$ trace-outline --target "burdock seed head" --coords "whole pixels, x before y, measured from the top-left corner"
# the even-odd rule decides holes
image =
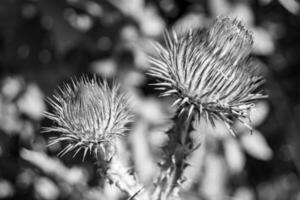
[[[263,77],[254,75],[255,67],[249,58],[252,47],[253,41],[251,33],[244,27],[240,21],[227,18],[218,18],[205,30],[191,30],[180,36],[173,31],[165,34],[165,38],[166,48],[159,44],[155,45],[159,55],[159,58],[150,57],[150,64],[149,75],[158,79],[157,88],[162,91],[161,96],[167,96],[172,95],[176,97],[173,105],[178,105],[181,111],[187,110],[189,118],[194,113],[205,118],[213,125],[215,120],[219,120],[223,121],[232,134],[235,134],[232,125],[235,120],[239,120],[251,129],[247,122],[249,117],[248,112],[256,100],[267,97],[257,89],[264,83]]]
[[[75,79],[71,80],[71,84],[66,84],[57,91],[49,101],[53,109],[53,113],[46,113],[46,117],[54,121],[55,125],[46,129],[48,131],[60,132],[60,135],[52,139],[49,145],[51,145],[65,140],[68,144],[60,153],[61,156],[70,151],[76,150],[74,156],[82,149],[84,153],[83,160],[87,153],[88,152],[93,152],[95,156],[102,156],[103,159],[110,159],[114,152],[114,140],[116,137],[124,135],[127,130],[126,126],[132,119],[132,115],[129,110],[128,97],[120,91],[118,84],[114,84],[110,89],[106,81],[100,82],[94,78],[90,80],[86,77],[81,77],[79,80]]]

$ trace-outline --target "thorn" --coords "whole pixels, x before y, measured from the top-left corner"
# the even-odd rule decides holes
[[[200,114],[203,112],[203,106],[200,104],[199,108]]]
[[[237,135],[234,129],[226,122],[225,123],[224,121],[225,125],[233,137],[237,137],[235,136]]]
[[[92,153],[93,143],[90,143],[88,149],[89,147],[90,155]]]
[[[176,160],[175,155],[172,155],[171,160],[174,165],[176,162]]]
[[[82,161],[83,163],[86,156],[88,149],[89,148],[85,147],[84,152],[83,158]]]
[[[73,145],[70,144],[68,145],[61,151],[57,154],[58,157],[62,157],[63,154],[64,156],[64,152],[71,146]]]
[[[72,158],[76,158],[74,157],[79,153],[82,148],[83,147],[79,147],[76,151]]]
[[[168,90],[160,95],[161,97],[173,95],[172,94],[179,92],[175,89],[171,89],[173,90]],[[166,89],[165,87],[164,90]],[[156,87],[156,89],[157,89],[157,88]],[[163,89],[162,88],[162,90],[163,90]]]
[[[211,123],[212,127],[216,128],[214,127],[216,127],[215,121],[214,123],[213,115],[208,113],[209,112],[204,112],[206,115],[209,122]]]
[[[62,157],[67,153],[71,151],[74,147],[73,145],[70,146],[65,150],[66,151],[59,156]]]
[[[185,169],[187,167],[191,166],[191,164],[186,162],[183,164],[183,169]]]
[[[181,106],[190,100],[189,99],[188,97],[185,97],[180,104],[180,106]]]
[[[184,176],[182,178],[178,180],[178,184],[181,188],[182,186],[182,185],[185,181],[189,180]]]
[[[151,83],[147,85],[154,86],[162,86],[167,87],[165,86],[170,87],[173,85],[171,83],[163,82],[161,83]]]
[[[247,123],[243,120],[239,118],[237,118],[244,126],[250,130],[250,134],[254,133],[253,132],[253,128]]]
[[[178,115],[181,116],[185,110],[185,108],[182,108]]]
[[[192,146],[191,152],[193,152],[198,149],[201,145],[201,143],[198,144],[193,147]]]
[[[144,188],[145,187],[142,187],[130,197],[129,196],[128,200],[133,200]]]
[[[189,120],[191,116],[194,109],[194,105],[192,104],[190,107],[188,114],[188,118]]]
[[[172,103],[171,108],[172,108],[178,104],[181,100],[180,98],[178,99]]]
[[[47,144],[47,147],[49,147],[55,144],[60,142],[60,141],[57,137],[55,140],[54,138],[52,142],[51,140],[51,142]]]
[[[94,153],[97,160],[98,158],[98,151],[96,146],[94,149]]]
[[[167,89],[164,87],[155,87],[156,90],[163,91]]]

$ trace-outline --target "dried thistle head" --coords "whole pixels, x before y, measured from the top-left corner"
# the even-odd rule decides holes
[[[52,100],[50,97],[49,102],[54,110],[53,113],[46,113],[46,117],[54,121],[55,125],[46,129],[47,132],[60,132],[60,135],[52,139],[49,145],[64,141],[70,143],[58,154],[62,156],[69,151],[76,150],[74,156],[82,149],[84,153],[83,160],[88,152],[92,152],[96,156],[106,157],[103,159],[110,159],[114,151],[114,140],[116,137],[124,135],[127,130],[126,126],[132,119],[132,115],[129,110],[129,106],[128,97],[120,91],[118,84],[113,84],[112,88],[109,87],[106,81],[100,82],[96,80],[96,78],[89,80],[85,76],[78,79],[71,80],[71,84],[65,84],[54,94]]]
[[[255,67],[249,58],[252,47],[253,41],[251,33],[244,27],[240,21],[227,18],[217,18],[213,24],[203,31],[197,30],[191,30],[179,37],[174,31],[165,34],[165,38],[166,48],[157,43],[155,46],[159,56],[158,58],[150,57],[150,61],[151,65],[148,74],[160,80],[155,84],[157,88],[162,91],[161,96],[168,96],[172,95],[176,97],[173,105],[178,105],[182,112],[187,110],[189,117],[195,113],[199,116],[202,116],[214,126],[214,121],[219,120],[223,121],[232,134],[235,134],[232,125],[235,120],[239,120],[252,130],[247,123],[249,110],[254,104],[256,100],[267,97],[257,89],[264,83],[263,77],[254,75]]]

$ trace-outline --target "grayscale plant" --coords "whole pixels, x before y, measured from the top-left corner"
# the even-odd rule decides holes
[[[255,67],[249,56],[252,49],[253,40],[250,32],[246,30],[240,21],[227,18],[218,18],[208,29],[203,31],[197,30],[191,30],[179,36],[174,31],[165,34],[165,39],[166,47],[164,47],[157,42],[155,46],[159,55],[159,58],[150,57],[151,66],[149,72],[150,75],[158,79],[158,83],[154,84],[158,90],[161,90],[161,96],[168,96],[172,95],[176,97],[173,106],[178,105],[182,112],[186,109],[190,115],[195,112],[206,119],[213,125],[215,120],[219,120],[223,121],[233,135],[235,135],[232,125],[234,120],[238,120],[251,129],[247,121],[249,109],[253,106],[255,101],[267,97],[258,90],[265,80],[260,76],[255,75]]]
[[[88,152],[93,153],[97,158],[98,154],[108,160],[109,160],[114,153],[114,139],[119,136],[123,136],[127,130],[126,126],[132,119],[132,115],[129,110],[129,105],[128,98],[125,94],[120,92],[119,84],[114,84],[110,90],[107,81],[100,82],[95,79],[89,80],[85,77],[83,77],[78,80],[74,79],[71,84],[64,84],[49,101],[53,109],[53,113],[46,113],[46,117],[54,121],[55,125],[46,129],[46,131],[53,132],[58,132],[61,134],[51,140],[50,145],[63,141],[65,141],[69,144],[58,154],[61,156],[71,151],[75,150],[74,157],[81,149],[84,153],[83,160]]]
[[[127,127],[128,123],[132,122],[133,115],[129,107],[129,98],[125,93],[120,90],[120,84],[114,83],[111,89],[106,81],[99,82],[95,77],[91,80],[84,76],[79,79],[71,79],[71,84],[66,84],[57,91],[53,98],[49,98],[49,102],[54,111],[51,113],[46,113],[46,117],[54,121],[55,125],[46,129],[45,132],[59,132],[59,135],[51,140],[49,145],[64,141],[69,144],[59,153],[60,157],[74,150],[75,152],[73,157],[82,150],[83,152],[83,161],[88,152],[93,154],[95,163],[98,171],[102,177],[106,178],[111,183],[115,184],[120,190],[125,192],[130,196],[134,196],[142,188],[136,180],[134,176],[128,170],[118,159],[116,143],[116,138],[125,135],[128,130]]]
[[[156,180],[155,199],[161,200],[177,199],[180,188],[180,184],[184,182],[184,178],[183,173],[188,164],[186,160],[192,153],[194,149],[199,147],[199,144],[195,144],[189,133],[193,130],[192,121],[195,120],[200,121],[202,117],[214,126],[217,121],[222,121],[226,126],[232,135],[236,135],[232,124],[237,120],[241,122],[252,131],[252,127],[248,124],[249,118],[249,110],[255,105],[255,101],[267,97],[258,88],[264,83],[264,79],[260,76],[255,75],[255,66],[249,57],[252,49],[253,40],[250,32],[246,30],[240,21],[220,17],[213,22],[206,30],[191,30],[179,36],[174,30],[169,33],[165,33],[165,47],[156,42],[155,46],[159,57],[150,57],[149,60],[151,64],[148,74],[157,79],[156,88],[161,91],[161,96],[172,96],[176,98],[171,106],[177,106],[177,111],[173,119],[174,125],[167,133],[169,137],[169,143],[163,148],[165,155],[165,159],[161,166],[161,176]]]
[[[249,110],[255,105],[255,101],[267,97],[259,89],[264,82],[263,78],[255,73],[255,66],[250,58],[253,41],[251,33],[242,25],[240,21],[227,18],[218,18],[206,30],[191,30],[179,36],[175,31],[165,34],[166,48],[159,44],[155,45],[159,57],[150,57],[150,66],[148,74],[157,79],[156,88],[161,91],[161,96],[175,96],[173,105],[178,108],[173,118],[173,127],[166,132],[169,138],[163,149],[164,155],[160,164],[160,174],[153,182],[152,187],[146,187],[139,183],[134,175],[127,168],[123,166],[120,158],[115,156],[116,148],[116,138],[125,135],[127,131],[127,124],[133,120],[129,107],[129,100],[126,94],[121,92],[118,84],[114,84],[111,89],[106,82],[99,82],[94,78],[90,80],[85,77],[72,80],[70,84],[65,84],[49,101],[54,111],[45,115],[54,121],[55,125],[45,130],[61,133],[51,141],[50,145],[63,141],[69,144],[60,152],[61,156],[71,151],[75,151],[74,157],[80,150],[84,152],[83,159],[88,152],[93,153],[98,168],[105,177],[130,196],[129,199],[152,200],[170,200],[179,199],[180,184],[184,181],[183,173],[188,164],[186,160],[199,145],[194,142],[191,133],[194,121],[199,122],[202,117],[214,126],[217,120],[224,122],[229,131],[234,135],[233,122],[240,121],[251,130],[249,123]]]

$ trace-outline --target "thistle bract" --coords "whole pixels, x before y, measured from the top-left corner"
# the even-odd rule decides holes
[[[116,137],[124,135],[127,130],[126,125],[131,121],[132,117],[131,113],[129,111],[128,97],[120,91],[118,84],[114,84],[110,89],[106,81],[100,82],[94,78],[90,80],[85,77],[78,79],[71,80],[71,84],[65,84],[60,88],[57,91],[49,101],[53,109],[53,113],[46,113],[46,117],[54,121],[55,125],[46,129],[46,131],[53,131],[62,133],[57,137],[53,138],[49,145],[51,145],[61,141],[65,141],[69,143],[60,153],[61,156],[70,151],[76,150],[74,156],[82,149],[84,153],[83,159],[88,152],[93,152],[97,157],[99,153],[105,157],[110,158],[114,152],[114,140]]]
[[[251,33],[237,20],[232,20],[228,18],[217,18],[214,23],[205,30],[191,30],[179,36],[173,31],[165,34],[165,38],[166,48],[157,43],[155,46],[159,55],[158,58],[150,57],[150,61],[151,65],[148,74],[158,79],[158,83],[154,84],[162,92],[161,95],[166,96],[172,95],[176,97],[173,105],[177,105],[182,111],[187,110],[189,117],[194,113],[205,118],[213,125],[215,120],[219,120],[223,121],[232,134],[235,134],[232,125],[235,120],[239,120],[251,129],[248,123],[248,112],[256,100],[267,97],[257,89],[264,83],[263,77],[254,75],[255,67],[249,57],[252,47],[253,41]]]

